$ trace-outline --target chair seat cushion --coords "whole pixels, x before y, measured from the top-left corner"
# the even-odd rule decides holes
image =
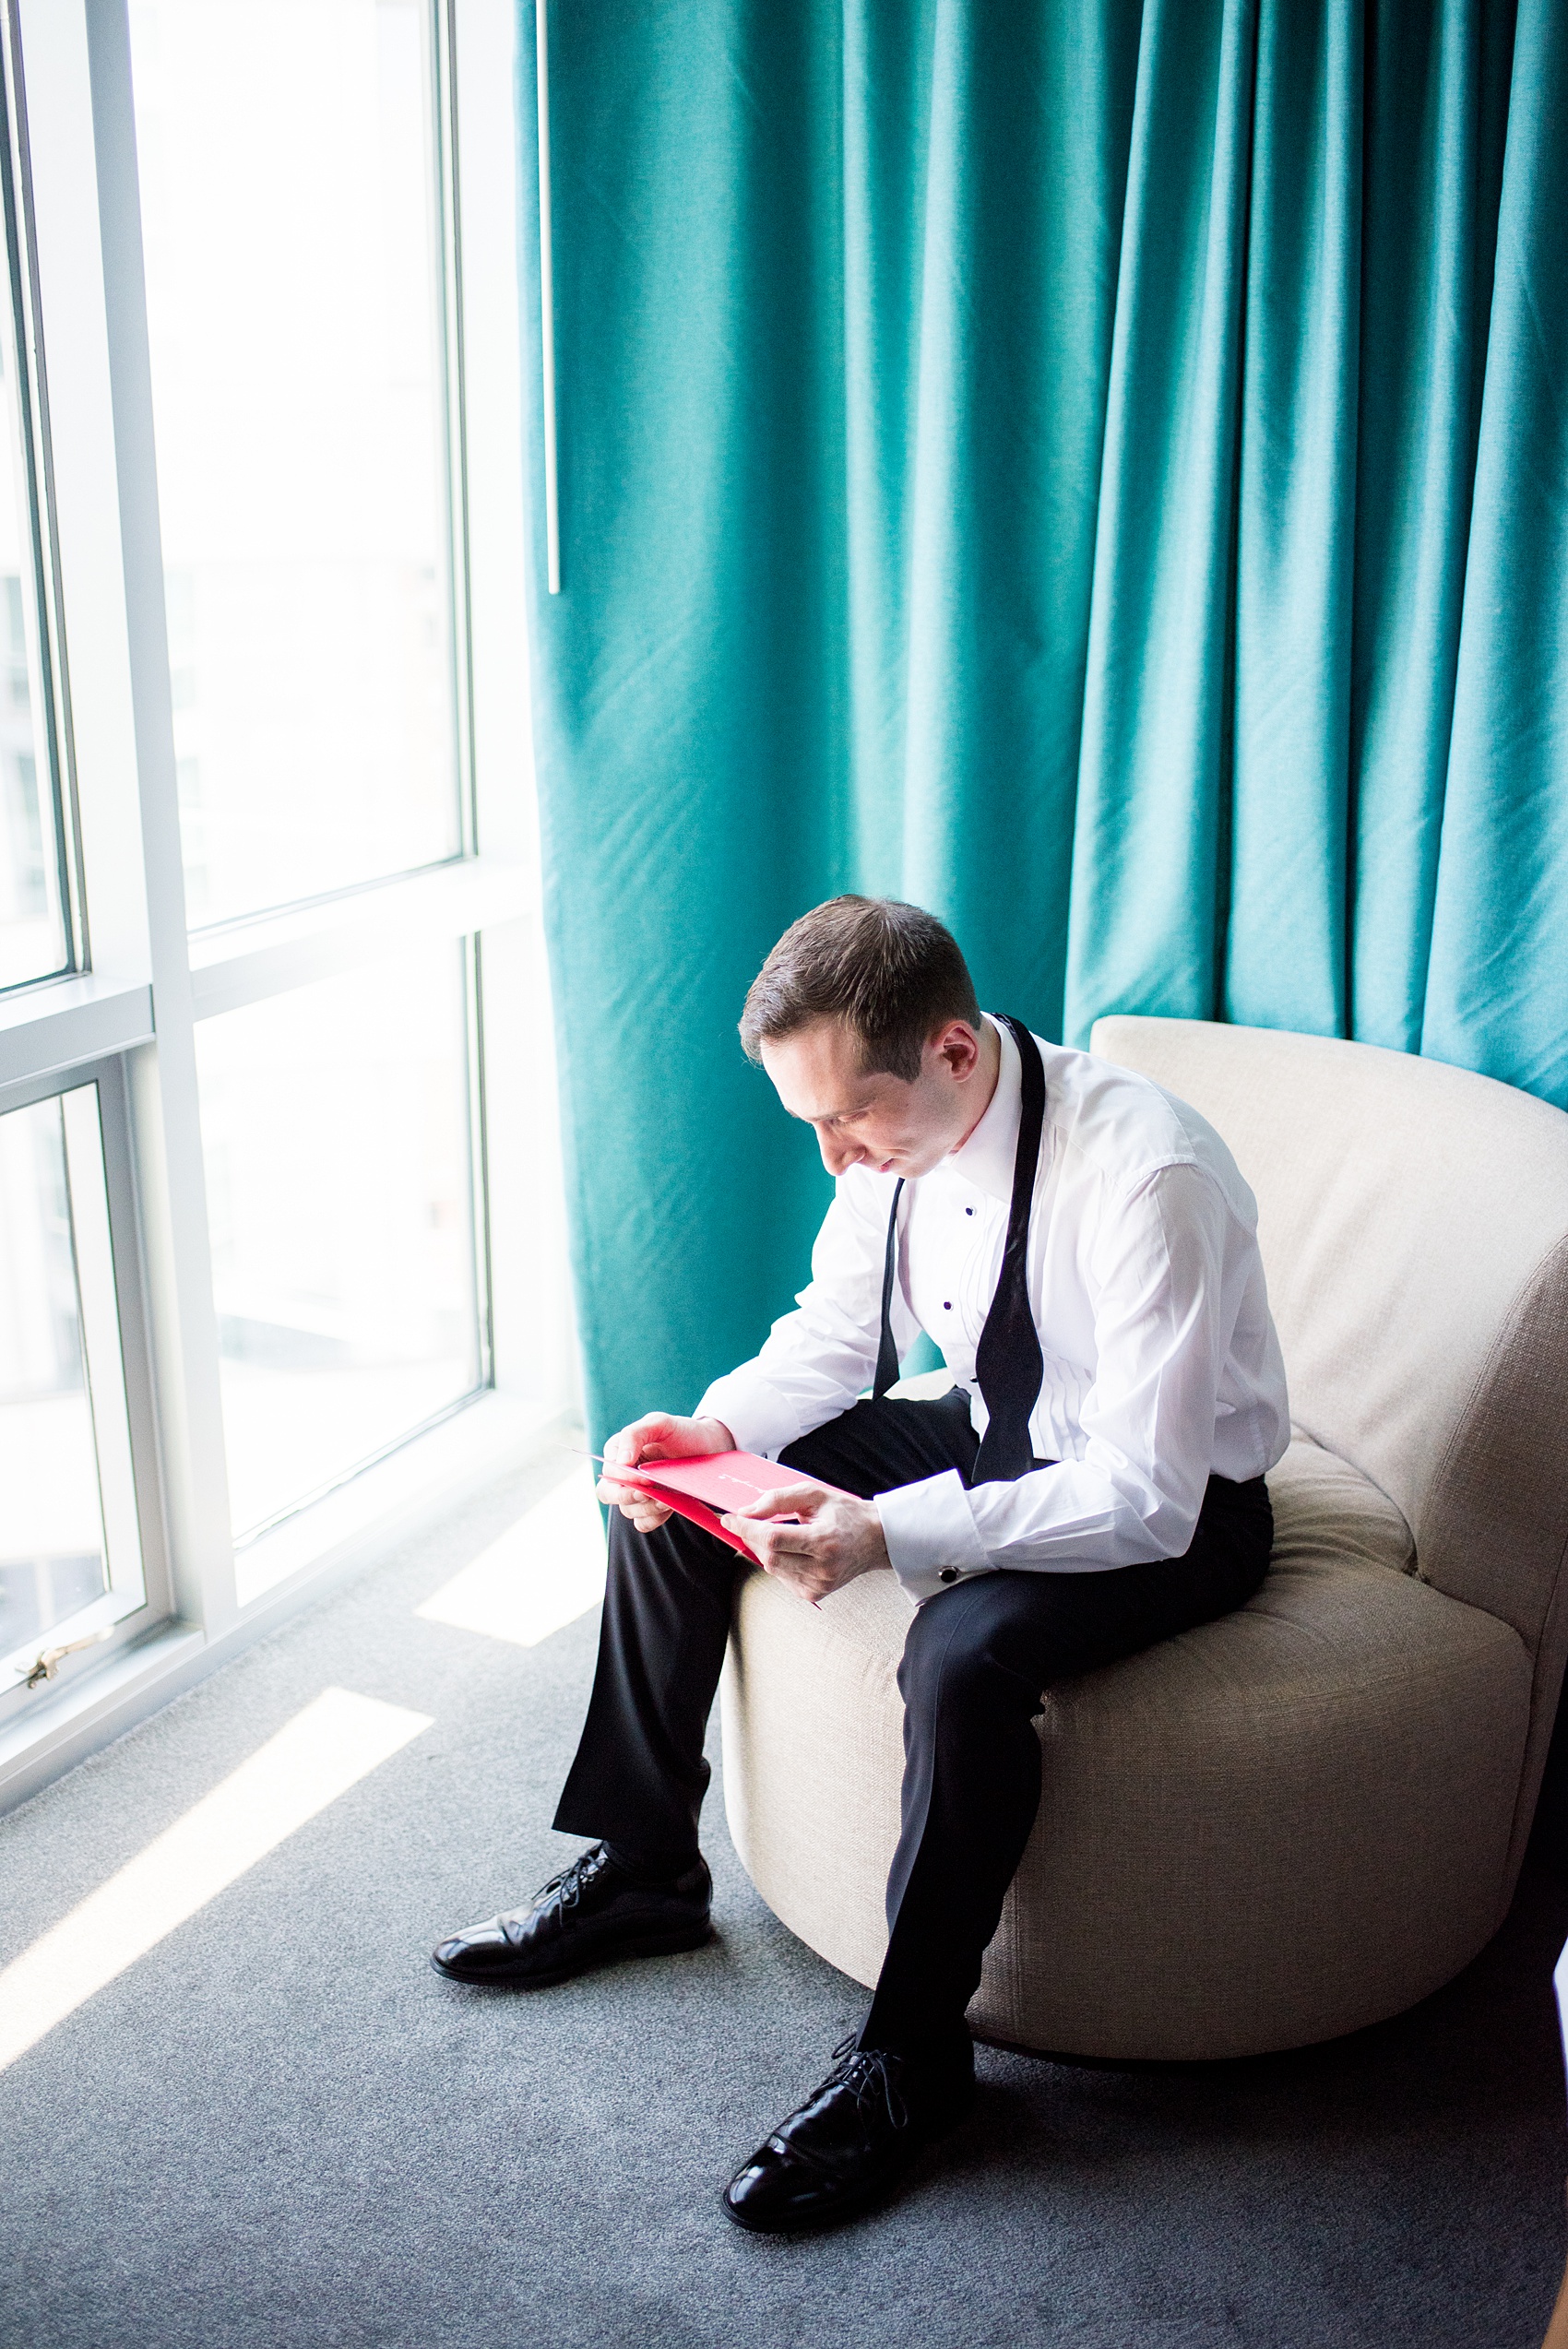
[[[1510,1627],[1424,1584],[1409,1571],[1410,1535],[1397,1511],[1344,1463],[1299,1441],[1270,1480],[1277,1509],[1276,1558],[1262,1591],[1237,1614],[1051,1690],[1039,1726],[1044,1762],[1041,1809],[970,2015],[984,2035],[1036,2049],[1117,2058],[1230,2056],[1307,2043],[1394,2013],[1453,1976],[1499,1924],[1529,1707],[1530,1659]],[[885,1946],[883,1888],[898,1829],[902,1709],[894,1678],[911,1609],[892,1574],[865,1575],[814,1611],[761,1573],[742,1584],[724,1694],[726,1803],[737,1847],[763,1897],[807,1944],[863,1984],[874,1981]]]
[[[1344,1561],[1377,1565],[1409,1573],[1417,1571],[1416,1547],[1409,1526],[1396,1505],[1354,1466],[1299,1432],[1267,1480],[1275,1514],[1273,1561],[1276,1567],[1330,1554]]]

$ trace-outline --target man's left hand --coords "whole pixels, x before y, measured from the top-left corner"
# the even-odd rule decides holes
[[[722,1520],[727,1529],[742,1540],[765,1569],[814,1605],[864,1572],[890,1567],[879,1512],[872,1501],[803,1483],[778,1489]]]

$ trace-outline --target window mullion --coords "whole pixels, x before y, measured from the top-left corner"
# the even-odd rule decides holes
[[[173,1586],[178,1609],[215,1635],[237,1612],[213,1301],[175,760],[128,30],[124,0],[89,0],[87,17],[126,632],[157,1044],[133,1058],[132,1123],[158,1391]]]

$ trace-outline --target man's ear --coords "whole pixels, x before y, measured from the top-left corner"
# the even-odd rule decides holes
[[[955,1078],[967,1077],[979,1063],[980,1056],[980,1039],[966,1021],[955,1020],[946,1024],[931,1040],[932,1048],[945,1063]]]

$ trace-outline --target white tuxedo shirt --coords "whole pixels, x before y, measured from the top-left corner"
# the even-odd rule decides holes
[[[1147,1080],[1095,1057],[1039,1040],[1047,1085],[1044,1126],[1029,1229],[1027,1283],[1045,1371],[1030,1430],[1035,1456],[1054,1463],[1016,1480],[965,1488],[956,1468],[877,1497],[890,1561],[911,1597],[923,1600],[944,1588],[939,1570],[1090,1572],[1182,1555],[1190,1545],[1210,1472],[1241,1482],[1265,1473],[1281,1458],[1289,1436],[1286,1381],[1256,1240],[1254,1200],[1223,1142],[1197,1113]],[[814,1250],[812,1280],[753,1359],[712,1384],[696,1409],[727,1424],[738,1447],[769,1456],[851,1407],[872,1382],[878,1350],[886,1228],[896,1179],[856,1167],[841,1177]],[[975,1352],[997,1284],[1008,1219],[1020,1115],[1019,1050],[1005,1028],[991,1022],[1002,1046],[993,1100],[966,1143],[904,1191],[891,1323],[901,1358],[922,1328],[936,1341],[981,1433],[988,1416],[975,1380]]]

